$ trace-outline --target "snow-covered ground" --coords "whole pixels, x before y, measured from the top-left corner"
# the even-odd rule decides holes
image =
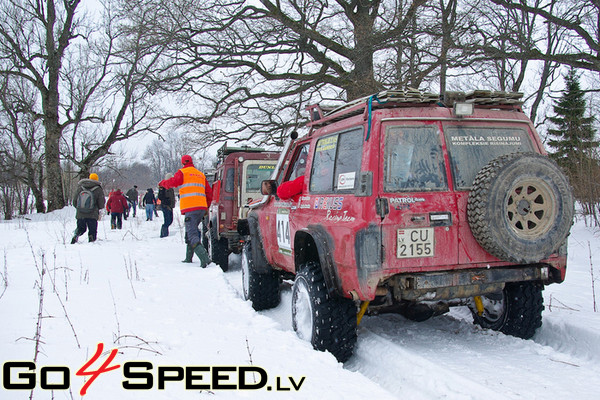
[[[112,230],[106,216],[99,224],[98,242],[88,244],[85,236],[75,245],[69,244],[75,224],[73,207],[56,212],[0,223],[0,360],[4,366],[0,399],[30,399],[31,389],[7,390],[9,384],[26,386],[34,372],[37,378],[33,399],[78,399],[83,386],[89,384],[84,399],[199,399],[203,398],[366,399],[597,399],[600,395],[600,313],[594,310],[592,270],[596,281],[600,275],[600,232],[575,223],[569,242],[569,267],[565,283],[546,287],[543,326],[532,340],[526,341],[474,326],[469,311],[461,307],[447,314],[417,324],[395,314],[363,318],[355,355],[343,366],[330,354],[313,351],[310,345],[298,339],[291,328],[290,287],[283,287],[281,306],[258,314],[241,297],[241,276],[238,256],[230,255],[231,270],[225,274],[214,264],[202,270],[196,258],[194,264],[180,263],[185,254],[182,219],[177,212],[168,238],[158,238],[162,216],[147,223],[144,211],[124,222],[123,230]],[[100,342],[104,351],[86,371],[98,370],[110,357],[111,349],[117,349],[115,357],[103,367],[120,366],[93,379],[75,374],[95,355]],[[47,390],[40,387],[66,386],[64,376],[69,375],[68,389]],[[152,388],[132,390],[123,388],[124,382],[140,387],[145,384]],[[35,360],[35,371],[11,362],[31,362]],[[234,391],[242,384],[249,389]]]

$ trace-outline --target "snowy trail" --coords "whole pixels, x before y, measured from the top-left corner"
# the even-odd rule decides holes
[[[354,356],[343,367],[361,374],[399,398],[424,399],[438,398],[442,392],[445,399],[571,399],[597,399],[600,391],[600,332],[589,331],[562,321],[559,325],[545,318],[543,326],[532,341],[519,339],[473,325],[469,309],[464,308],[452,308],[450,313],[418,323],[393,314],[364,317],[358,332],[358,341]],[[282,302],[277,308],[259,313],[275,320],[282,329],[291,331],[291,290],[285,286],[282,291]],[[230,261],[231,270],[224,275],[237,294],[241,297],[241,275],[235,255]],[[562,378],[577,375],[581,382],[575,394],[571,385],[566,385]]]

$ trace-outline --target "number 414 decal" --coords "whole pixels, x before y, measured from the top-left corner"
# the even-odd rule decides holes
[[[277,215],[276,219],[277,227],[277,240],[280,253],[291,254],[291,239],[290,235],[289,214],[289,209],[282,208],[277,210]]]

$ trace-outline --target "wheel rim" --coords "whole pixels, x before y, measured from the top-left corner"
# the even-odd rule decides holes
[[[505,301],[505,297],[504,292],[495,299],[485,296],[481,296],[482,301],[484,310],[482,317],[486,319],[491,325],[499,321],[504,317],[506,305]]]
[[[312,338],[313,328],[314,323],[313,320],[313,314],[312,305],[309,292],[305,282],[301,279],[297,285],[296,289],[293,296],[292,303],[293,326],[298,336],[302,339],[310,342]]]
[[[524,180],[515,184],[508,194],[506,206],[507,217],[511,228],[519,237],[527,239],[537,238],[541,235],[545,234],[551,229],[556,217],[556,210],[555,208],[556,200],[551,189],[545,182],[538,180]]]
[[[246,248],[242,252],[241,262],[242,276],[242,287],[244,300],[249,300],[249,265]]]

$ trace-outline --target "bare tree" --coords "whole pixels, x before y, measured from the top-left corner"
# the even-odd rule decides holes
[[[519,11],[530,18],[537,17],[541,18],[543,22],[554,26],[564,38],[561,46],[552,52],[545,51],[545,42],[520,41],[521,37],[507,37],[511,44],[510,48],[506,49],[491,42],[482,43],[481,48],[487,56],[497,60],[503,59],[552,61],[556,63],[594,72],[600,72],[600,40],[598,28],[598,20],[600,12],[600,2],[596,0],[585,1],[571,0],[564,0],[560,2],[509,0],[490,0],[495,4],[500,6],[510,11]]]
[[[385,88],[386,84],[381,78],[378,58],[396,45],[398,37],[409,36],[408,26],[427,0],[398,1],[378,0],[361,1],[339,0],[334,1],[262,0],[257,4],[238,0],[212,0],[207,2],[181,1],[175,3],[157,0],[151,3],[154,9],[162,8],[161,17],[168,18],[157,27],[156,37],[167,37],[172,40],[172,59],[176,61],[172,68],[179,71],[181,79],[180,84],[160,88],[172,91],[182,106],[171,111],[171,118],[199,139],[204,145],[235,138],[240,141],[251,141],[256,144],[271,143],[280,144],[288,133],[304,123],[301,119],[306,104],[323,100],[341,101],[371,94]]]
[[[36,98],[30,85],[24,80],[10,80],[4,79],[0,87],[0,130],[3,140],[0,141],[0,164],[5,178],[12,177],[14,181],[10,185],[10,180],[6,183],[5,191],[12,186],[12,192],[20,193],[18,182],[22,182],[34,196],[36,210],[41,213],[45,212],[45,206],[43,192],[43,136],[40,122],[33,119]],[[27,202],[19,204],[19,211],[27,212]],[[12,200],[24,198],[26,200],[27,196],[10,197]],[[5,192],[5,199],[9,197]]]
[[[48,211],[62,208],[65,204],[63,195],[60,162],[60,141],[64,127],[61,121],[60,96],[60,83],[63,64],[69,45],[85,31],[76,17],[76,11],[80,4],[80,0],[62,1],[48,0],[44,2],[32,0],[6,0],[0,10],[0,74],[6,77],[28,80],[38,92],[41,100],[41,108],[35,117],[42,119],[45,130],[44,146],[45,154],[46,179],[53,184],[47,186]]]

